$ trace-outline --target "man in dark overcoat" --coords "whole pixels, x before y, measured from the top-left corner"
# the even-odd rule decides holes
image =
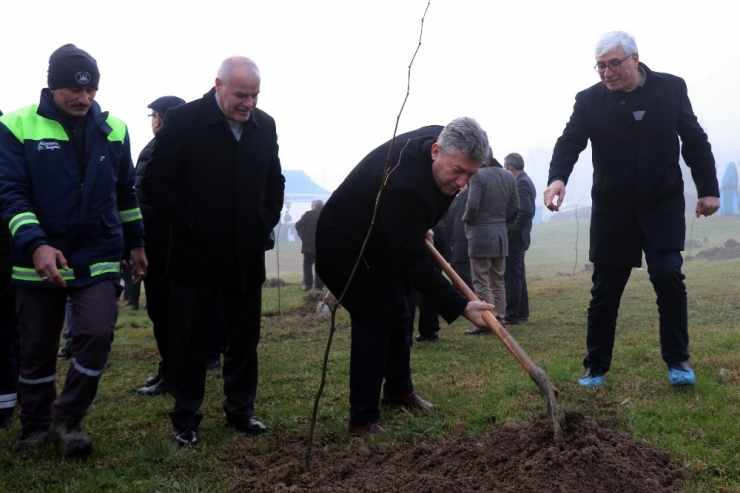
[[[530,247],[532,223],[535,211],[535,200],[536,192],[533,182],[524,170],[524,161],[519,153],[510,153],[504,159],[504,167],[514,175],[516,180],[517,193],[519,198],[519,209],[517,214],[507,219],[506,225],[509,242],[508,256],[506,258],[505,279],[506,291],[506,306],[505,317],[507,325],[514,325],[529,318],[529,306],[525,267],[525,252]]]
[[[221,63],[214,87],[200,99],[169,110],[163,126],[157,134],[154,150],[141,185],[151,204],[169,218],[171,229],[168,264],[170,283],[170,326],[166,372],[169,389],[176,402],[170,415],[174,428],[174,439],[180,446],[197,443],[196,431],[202,416],[200,409],[204,394],[209,321],[215,297],[221,298],[224,315],[226,346],[223,369],[225,401],[223,406],[229,426],[249,434],[263,433],[266,427],[253,415],[258,375],[257,347],[260,336],[261,304],[261,287],[266,277],[264,248],[270,232],[278,222],[283,203],[284,181],[279,158],[275,122],[268,114],[256,108],[260,85],[259,70],[253,61],[244,57],[231,57]]]
[[[319,275],[313,276],[316,253],[316,226],[324,204],[322,200],[317,199],[312,201],[310,210],[304,213],[301,217],[295,224],[296,231],[302,242],[301,252],[303,255],[303,274],[302,289],[306,291],[314,287],[318,290],[324,289],[324,285]]]
[[[149,395],[159,395],[168,392],[165,376],[165,362],[167,358],[167,345],[169,313],[169,280],[166,274],[166,268],[169,239],[169,221],[149,203],[148,199],[141,189],[141,182],[146,173],[147,166],[156,142],[156,135],[162,127],[166,113],[170,108],[186,103],[183,99],[176,96],[162,96],[146,106],[151,109],[151,126],[154,136],[140,152],[135,168],[136,172],[135,187],[145,225],[145,249],[149,263],[147,277],[144,281],[146,292],[146,308],[148,316],[152,322],[153,332],[160,356],[157,374],[146,379],[145,386],[137,390],[141,393]]]
[[[407,296],[410,287],[414,288],[433,305],[444,319],[451,322],[461,315],[480,325],[483,311],[493,309],[492,305],[480,302],[467,302],[435,268],[425,246],[425,238],[429,231],[442,217],[457,193],[478,170],[488,151],[487,136],[474,119],[458,118],[445,127],[429,126],[397,136],[368,154],[354,169],[328,200],[319,219],[317,231],[317,271],[329,289],[340,299],[351,316],[352,336],[350,363],[350,432],[363,437],[384,432],[379,422],[379,399],[384,378],[383,402],[430,410],[434,406],[416,394],[411,380],[410,363],[411,332]],[[373,225],[362,257],[360,253],[373,220],[378,193],[384,183]],[[350,282],[350,276],[359,259],[359,264]]]
[[[549,210],[557,211],[565,198],[565,185],[579,154],[591,139],[593,168],[592,211],[590,233],[590,260],[594,264],[592,296],[588,312],[586,371],[579,383],[584,386],[598,386],[604,382],[603,376],[610,368],[620,299],[632,268],[640,266],[644,251],[650,278],[657,296],[662,357],[668,368],[669,383],[674,386],[695,384],[695,373],[689,364],[686,290],[681,269],[685,235],[684,186],[679,161],[679,150],[690,171],[699,196],[695,211],[696,217],[712,215],[719,207],[719,191],[714,160],[708,139],[693,112],[684,80],[670,74],[654,72],[640,62],[634,37],[624,32],[609,32],[597,42],[595,53],[597,71],[602,81],[577,94],[573,113],[554,149],[544,201]]]

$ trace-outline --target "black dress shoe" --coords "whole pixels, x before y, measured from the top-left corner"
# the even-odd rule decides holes
[[[518,325],[520,320],[511,318],[506,318],[504,321],[506,325]]]
[[[147,387],[143,387],[137,390],[139,393],[147,395],[160,395],[168,393],[169,391],[168,385],[166,384],[165,380],[161,379],[153,385]]]
[[[257,435],[265,433],[267,429],[264,424],[254,417],[252,416],[242,418],[227,419],[227,426],[232,427],[238,431],[252,435]]]
[[[348,428],[348,431],[352,434],[360,438],[367,439],[372,437],[376,435],[384,433],[385,431],[379,423],[368,423],[364,425],[358,425],[354,424],[354,422],[350,420]]]
[[[396,405],[428,411],[432,410],[435,405],[427,401],[414,392],[410,393],[410,394],[394,396],[387,395],[383,395],[381,402],[387,405]]]
[[[196,431],[192,429],[187,428],[182,430],[175,430],[173,436],[176,443],[180,448],[193,446],[197,444],[198,440]]]
[[[161,381],[163,377],[161,373],[159,373],[155,375],[150,377],[145,380],[145,387],[150,387],[156,384]]]
[[[479,327],[475,327],[464,331],[465,335],[473,335],[490,334],[494,333],[492,329],[487,327]]]
[[[436,342],[439,340],[438,333],[434,333],[426,336],[420,334],[414,337],[414,340],[418,342]]]

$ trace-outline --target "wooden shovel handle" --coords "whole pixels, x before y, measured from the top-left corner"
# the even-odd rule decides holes
[[[490,311],[483,312],[483,319],[521,365],[527,373],[531,373],[533,368],[537,368],[525,351],[519,345],[493,315]],[[445,273],[459,291],[470,301],[481,301],[475,294],[452,268],[449,264],[436,249],[431,241],[428,238],[426,241],[429,252],[435,261]]]

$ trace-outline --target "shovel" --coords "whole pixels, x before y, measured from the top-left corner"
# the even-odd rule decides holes
[[[538,387],[541,393],[547,400],[548,418],[552,429],[555,443],[559,443],[562,439],[558,416],[558,406],[556,398],[556,390],[552,385],[546,372],[534,364],[532,360],[493,315],[490,311],[484,311],[483,316],[484,320],[529,375]],[[450,279],[459,291],[470,301],[480,301],[477,297],[435,248],[428,238],[426,241],[429,252],[435,261]]]

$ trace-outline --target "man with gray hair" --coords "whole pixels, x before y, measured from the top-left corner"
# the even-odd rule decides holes
[[[302,242],[301,252],[304,258],[303,263],[303,276],[302,287],[303,291],[308,291],[313,287],[318,290],[322,290],[325,287],[319,275],[314,276],[313,274],[316,252],[316,228],[319,216],[324,205],[323,201],[317,199],[312,201],[310,210],[303,214],[299,220],[295,223],[295,229]]]
[[[350,413],[349,432],[365,438],[385,431],[380,425],[379,397],[383,389],[383,403],[427,410],[434,406],[415,394],[410,372],[411,322],[407,301],[408,290],[413,286],[449,323],[462,315],[478,325],[483,324],[482,313],[494,307],[484,302],[467,302],[435,267],[424,245],[428,232],[442,217],[460,188],[467,184],[486,158],[488,147],[486,134],[474,119],[458,118],[446,126],[428,126],[400,135],[375,149],[360,162],[330,197],[319,216],[317,231],[317,270],[328,287],[341,301],[351,316],[350,395]]]
[[[261,306],[261,288],[266,276],[264,250],[270,233],[279,220],[283,204],[284,182],[279,158],[275,120],[256,107],[261,81],[260,72],[253,60],[243,57],[230,57],[221,64],[213,88],[200,99],[169,109],[162,127],[157,134],[153,152],[141,184],[142,190],[153,206],[170,221],[170,238],[167,273],[170,280],[168,354],[165,371],[168,387],[175,400],[174,410],[170,413],[176,443],[181,446],[196,445],[205,387],[209,323],[216,297],[220,298],[224,315],[226,351],[224,355],[223,374],[225,399],[223,407],[228,425],[247,434],[262,434],[267,428],[253,415],[258,378],[257,346],[260,338]]]
[[[681,269],[686,227],[683,178],[678,162],[681,153],[699,192],[694,214],[708,216],[719,209],[719,191],[714,159],[707,136],[693,112],[684,80],[671,74],[654,72],[641,62],[634,38],[626,32],[606,33],[596,44],[594,68],[602,81],[577,94],[573,113],[553,151],[544,203],[551,211],[557,211],[565,199],[565,186],[580,153],[591,139],[594,171],[589,259],[594,265],[592,295],[587,318],[587,355],[583,362],[586,373],[578,380],[581,386],[595,387],[603,384],[605,373],[610,369],[620,300],[633,267],[640,267],[644,251],[650,278],[657,296],[662,358],[668,368],[668,379],[671,386],[695,385],[696,377],[689,363],[686,287]]]

